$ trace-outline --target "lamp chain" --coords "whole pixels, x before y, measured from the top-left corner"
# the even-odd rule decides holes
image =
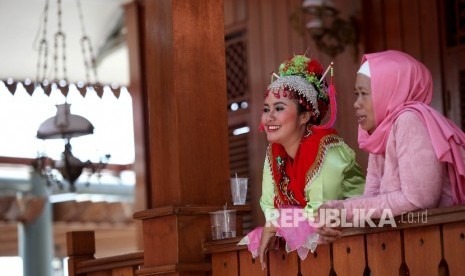
[[[52,41],[46,37],[51,35],[48,28],[49,20],[54,18],[53,14],[49,17],[49,10],[52,11],[53,2],[49,0],[43,0],[45,3],[39,22],[37,32],[34,38],[33,48],[38,51],[36,67],[36,79],[32,82],[28,77],[24,80],[16,80],[12,78],[5,80],[0,80],[0,82],[4,83],[8,90],[14,95],[18,83],[22,83],[28,94],[32,95],[39,88],[49,97],[53,89],[58,88],[65,97],[67,97],[71,84],[68,79],[67,70],[66,35],[62,28],[62,0],[56,0],[57,6],[57,10],[56,17],[58,29],[55,33],[51,32],[53,36],[53,49],[51,48]],[[82,33],[80,44],[83,57],[87,82],[85,86],[83,81],[78,81],[75,85],[80,93],[84,97],[88,91],[95,91],[101,99],[105,88],[109,88],[118,99],[122,87],[118,84],[114,83],[110,85],[101,84],[98,80],[97,69],[98,60],[95,56],[90,37],[86,34],[86,30],[84,26],[84,18],[80,0],[76,0],[79,17]]]
[[[54,38],[54,67],[55,79],[58,80],[58,66],[59,46],[61,40],[61,46],[62,68],[62,79],[67,80],[66,56],[66,36],[62,31],[62,19],[61,0],[57,0],[57,16],[58,28]]]
[[[94,72],[93,73],[94,81],[98,83],[98,78],[97,74],[95,58],[93,51],[92,44],[90,38],[87,36],[85,27],[83,14],[81,5],[80,0],[76,0],[76,4],[78,9],[80,25],[81,25],[82,36],[81,39],[81,47],[82,53],[86,74],[86,79],[89,84],[91,82],[90,75],[90,71]]]
[[[48,51],[48,43],[46,38],[47,32],[48,12],[49,2],[50,1],[46,0],[43,13],[43,24],[42,37],[40,41],[38,51],[37,70],[36,81],[42,81],[46,78],[46,74],[48,65],[47,63]]]

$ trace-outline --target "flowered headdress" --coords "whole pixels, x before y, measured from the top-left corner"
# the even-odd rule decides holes
[[[331,128],[335,122],[336,112],[335,89],[333,83],[333,73],[332,62],[323,74],[323,68],[320,62],[314,59],[313,60],[303,55],[296,55],[290,59],[286,61],[279,66],[279,75],[273,72],[272,82],[268,87],[267,91],[272,93],[279,98],[281,90],[284,88],[288,91],[297,93],[299,104],[304,106],[308,110],[313,112],[313,115],[321,119],[325,116],[329,105],[331,108],[331,117],[329,121],[323,125],[316,128]],[[328,85],[325,80],[325,75],[331,70],[330,84]],[[287,96],[284,91],[283,96]]]

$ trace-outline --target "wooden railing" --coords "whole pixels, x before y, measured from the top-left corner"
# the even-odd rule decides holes
[[[314,255],[310,253],[304,261],[300,260],[295,252],[286,253],[283,248],[270,251],[267,256],[267,267],[263,271],[258,260],[254,260],[245,246],[236,246],[241,237],[214,241],[203,242],[203,253],[211,256],[211,274],[220,276],[243,275],[349,275],[465,275],[465,206],[453,207],[408,213],[396,218],[396,227],[350,228],[344,230],[342,238],[332,244],[318,245]],[[89,231],[67,233],[69,275],[113,275],[124,276],[157,274],[144,272],[144,252],[140,252],[111,257],[94,259],[95,247],[94,233]],[[204,275],[210,275],[209,271]]]
[[[144,234],[144,252],[135,253],[103,258],[94,259],[95,251],[95,240],[93,231],[83,231],[67,232],[67,238],[68,272],[70,276],[97,276],[106,275],[130,276],[137,275],[141,276],[150,275],[211,275],[210,257],[202,253],[202,240],[211,239],[211,230],[209,212],[222,210],[223,206],[209,205],[190,205],[188,206],[168,206],[140,211],[134,214],[134,218],[142,220],[143,226],[143,231],[151,231]],[[175,218],[175,222],[180,224],[185,236],[181,239],[186,245],[182,254],[192,257],[194,253],[200,256],[200,260],[185,262],[171,263],[160,265],[152,265],[151,263],[162,260],[165,255],[177,255],[175,241],[166,238],[166,233],[174,231],[166,221],[166,218]],[[236,230],[238,235],[242,235],[243,214],[251,212],[251,207],[246,205],[228,207],[237,211],[236,222]],[[165,228],[168,230],[162,231],[164,248],[152,246],[151,240],[154,235],[155,231]],[[199,227],[194,231],[187,231],[189,226]]]
[[[69,258],[68,261],[68,274],[71,276],[77,275],[82,276],[131,276],[136,275],[136,272],[143,263],[144,255],[142,251],[134,253],[95,259],[94,257],[95,251],[95,239],[93,231],[76,231],[67,233],[67,253]]]
[[[352,228],[343,230],[343,237],[332,244],[319,245],[314,254],[309,254],[305,260],[301,261],[295,252],[287,253],[282,248],[268,252],[266,269],[262,270],[259,260],[254,260],[245,246],[236,246],[241,237],[232,239],[204,242],[204,253],[212,255],[212,274],[221,276],[238,275],[359,275],[465,275],[465,206],[455,207],[408,213],[396,218],[396,227],[369,228]]]

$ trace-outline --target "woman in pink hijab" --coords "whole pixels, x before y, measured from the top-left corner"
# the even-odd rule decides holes
[[[355,209],[375,210],[371,218],[381,218],[384,210],[390,210],[394,216],[410,211],[456,205],[465,203],[465,134],[452,122],[430,106],[433,90],[431,74],[423,64],[407,54],[398,51],[391,50],[363,55],[362,66],[358,72],[355,87],[356,100],[354,106],[359,125],[358,146],[369,153],[369,157],[364,195],[362,197],[340,201],[329,201],[322,208],[331,208],[344,209],[347,221],[353,220]],[[322,227],[319,232],[323,241],[330,242],[337,238],[340,232],[334,229]]]

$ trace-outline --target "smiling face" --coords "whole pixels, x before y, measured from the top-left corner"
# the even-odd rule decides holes
[[[265,99],[261,121],[266,131],[268,141],[271,143],[278,143],[287,148],[299,143],[304,135],[307,123],[309,119],[309,112],[298,113],[298,106],[295,99],[291,99],[287,96],[283,96],[283,90],[279,90],[279,97],[270,92]],[[285,95],[290,95],[287,91]]]
[[[372,102],[371,83],[371,79],[363,74],[357,74],[355,86],[355,91],[354,91],[356,99],[354,103],[354,107],[356,112],[357,121],[361,128],[371,134],[375,130],[376,126],[375,118],[373,108]]]

